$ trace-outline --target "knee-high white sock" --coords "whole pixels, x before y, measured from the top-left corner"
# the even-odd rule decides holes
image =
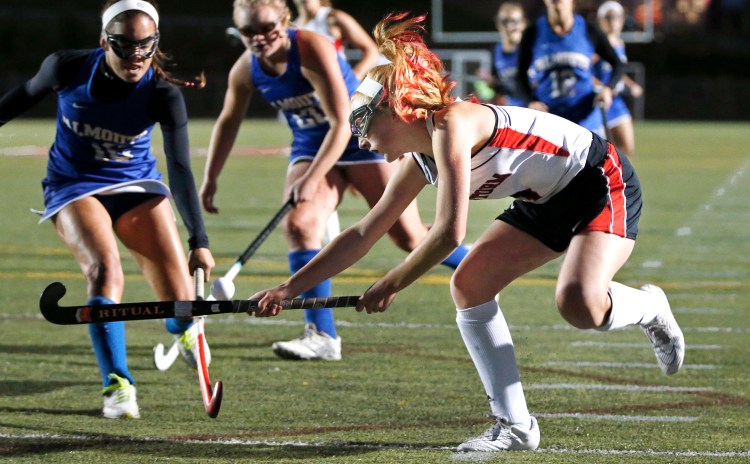
[[[609,293],[612,304],[609,317],[603,326],[596,329],[602,331],[609,331],[623,328],[630,325],[643,324],[650,322],[656,317],[658,305],[653,294],[642,290],[629,287],[613,281],[609,287]]]
[[[493,415],[506,419],[509,423],[530,426],[531,422],[524,395],[516,362],[513,344],[508,326],[496,300],[491,300],[480,305],[465,309],[457,309],[456,321],[465,344],[476,367],[488,398]]]

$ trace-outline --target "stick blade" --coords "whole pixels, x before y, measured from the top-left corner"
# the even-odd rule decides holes
[[[214,419],[218,416],[220,409],[222,401],[223,395],[223,382],[220,380],[216,382],[216,383],[213,389],[213,393],[212,398],[208,405],[206,405],[206,413],[210,418]]]
[[[74,323],[66,320],[63,313],[58,311],[59,307],[58,303],[66,293],[66,286],[60,282],[53,282],[45,288],[40,298],[40,309],[44,318],[50,322],[60,325]]]

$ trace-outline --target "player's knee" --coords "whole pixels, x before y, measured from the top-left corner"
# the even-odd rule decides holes
[[[557,289],[556,296],[556,303],[561,316],[569,323],[575,327],[581,329],[591,329],[597,327],[601,324],[601,320],[607,309],[605,303],[608,299],[605,291],[604,295],[596,289],[578,282],[574,282],[563,287]]]
[[[285,237],[292,243],[307,243],[311,240],[319,240],[322,235],[322,226],[319,220],[314,215],[306,214],[299,214],[295,215],[290,215],[284,223],[283,230]]]
[[[450,290],[454,301],[459,308],[469,308],[481,304],[494,298],[499,290],[482,279],[478,279],[476,273],[463,267],[459,267],[452,275],[450,281]]]
[[[124,274],[117,254],[111,253],[100,257],[85,268],[84,271],[89,286],[93,289],[97,289],[105,287],[112,288],[122,288],[124,285]]]

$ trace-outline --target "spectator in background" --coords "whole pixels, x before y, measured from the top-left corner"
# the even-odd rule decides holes
[[[501,105],[522,106],[527,105],[524,99],[517,89],[517,81],[516,77],[518,57],[518,46],[527,23],[522,5],[514,1],[509,1],[501,4],[494,19],[500,38],[495,47],[493,57],[493,76],[477,75],[478,79],[474,81],[474,92],[481,101],[490,101],[495,104]]]
[[[628,76],[623,74],[621,81],[614,89],[612,104],[606,114],[606,123],[611,132],[612,141],[620,151],[628,156],[632,156],[635,151],[635,141],[633,124],[631,115],[623,95],[625,93],[634,98],[639,98],[643,93],[642,87]],[[622,62],[628,62],[625,50],[625,45],[621,37],[624,21],[624,10],[621,4],[614,0],[609,0],[602,4],[597,11],[597,17],[599,25]],[[592,73],[599,83],[609,82],[612,68],[607,62],[596,57]]]
[[[362,55],[358,62],[352,65],[352,69],[357,79],[361,80],[370,68],[376,65],[381,56],[374,41],[366,30],[352,16],[341,10],[333,8],[329,0],[294,0],[294,4],[298,12],[298,17],[292,22],[301,29],[313,31],[329,39],[334,44],[337,51],[343,56],[345,48],[350,48],[360,50]]]
[[[608,109],[612,101],[612,89],[619,81],[623,72],[623,65],[606,37],[596,24],[589,22],[574,12],[573,0],[544,0],[547,13],[528,26],[524,31],[519,50],[517,77],[519,88],[529,99],[529,108],[545,111],[561,116],[600,135],[604,135],[604,123],[601,113],[596,107],[601,106]],[[595,53],[613,67],[609,81],[597,89],[594,85],[592,73],[592,61]]]

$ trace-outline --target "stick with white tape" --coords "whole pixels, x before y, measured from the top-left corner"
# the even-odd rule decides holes
[[[259,234],[242,253],[238,256],[233,264],[223,277],[218,278],[211,286],[210,290],[210,294],[207,300],[231,300],[235,291],[233,280],[240,271],[244,265],[281,221],[288,212],[294,205],[293,200],[290,198],[274,216]],[[179,355],[178,343],[176,340],[165,354],[165,346],[160,343],[153,347],[154,356],[153,359],[155,367],[161,371],[165,371],[171,367]]]

